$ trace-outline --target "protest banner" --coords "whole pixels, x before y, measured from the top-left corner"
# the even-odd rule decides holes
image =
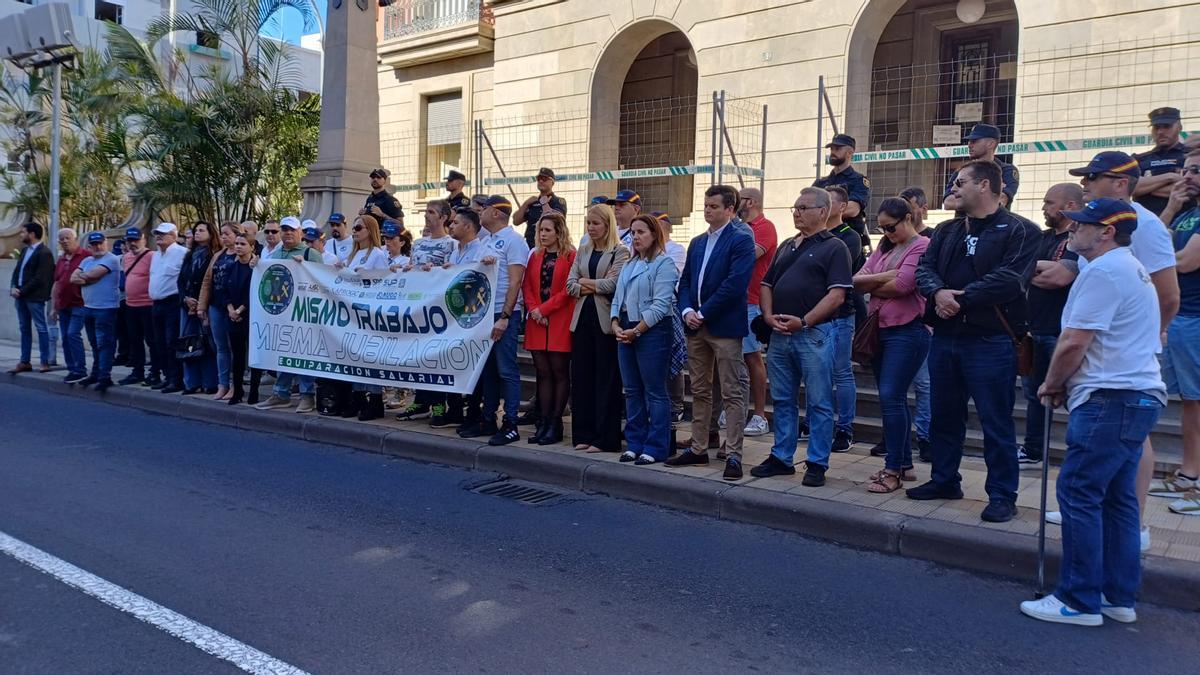
[[[292,260],[263,260],[255,267],[251,287],[250,365],[259,368],[369,384],[465,394],[473,391],[492,345],[490,336],[493,325],[493,294],[496,282],[495,267],[479,263],[444,269],[391,273],[385,270],[359,273],[310,262],[299,263]]]

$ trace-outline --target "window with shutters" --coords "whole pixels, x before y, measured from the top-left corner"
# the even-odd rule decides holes
[[[452,92],[425,97],[423,128],[425,157],[422,182],[434,182],[441,183],[450,169],[460,170],[461,152],[463,132],[462,101],[461,91]],[[431,198],[441,196],[444,189],[426,190],[424,196]]]

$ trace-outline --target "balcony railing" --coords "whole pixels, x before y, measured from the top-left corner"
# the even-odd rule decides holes
[[[490,24],[494,23],[490,8],[481,0],[398,0],[386,7],[384,17],[384,39],[389,40],[480,22]]]

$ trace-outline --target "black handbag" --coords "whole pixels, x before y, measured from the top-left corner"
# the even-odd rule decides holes
[[[200,359],[213,352],[209,328],[198,320],[189,319],[185,325],[190,329],[194,327],[198,330],[194,333],[179,336],[173,344],[176,358],[181,361],[187,361]]]

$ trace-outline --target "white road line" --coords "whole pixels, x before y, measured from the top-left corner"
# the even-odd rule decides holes
[[[116,585],[0,531],[0,551],[85,593],[112,607],[127,613],[241,669],[250,673],[269,674],[308,675],[305,671],[290,665],[218,631],[197,622],[137,594]]]

